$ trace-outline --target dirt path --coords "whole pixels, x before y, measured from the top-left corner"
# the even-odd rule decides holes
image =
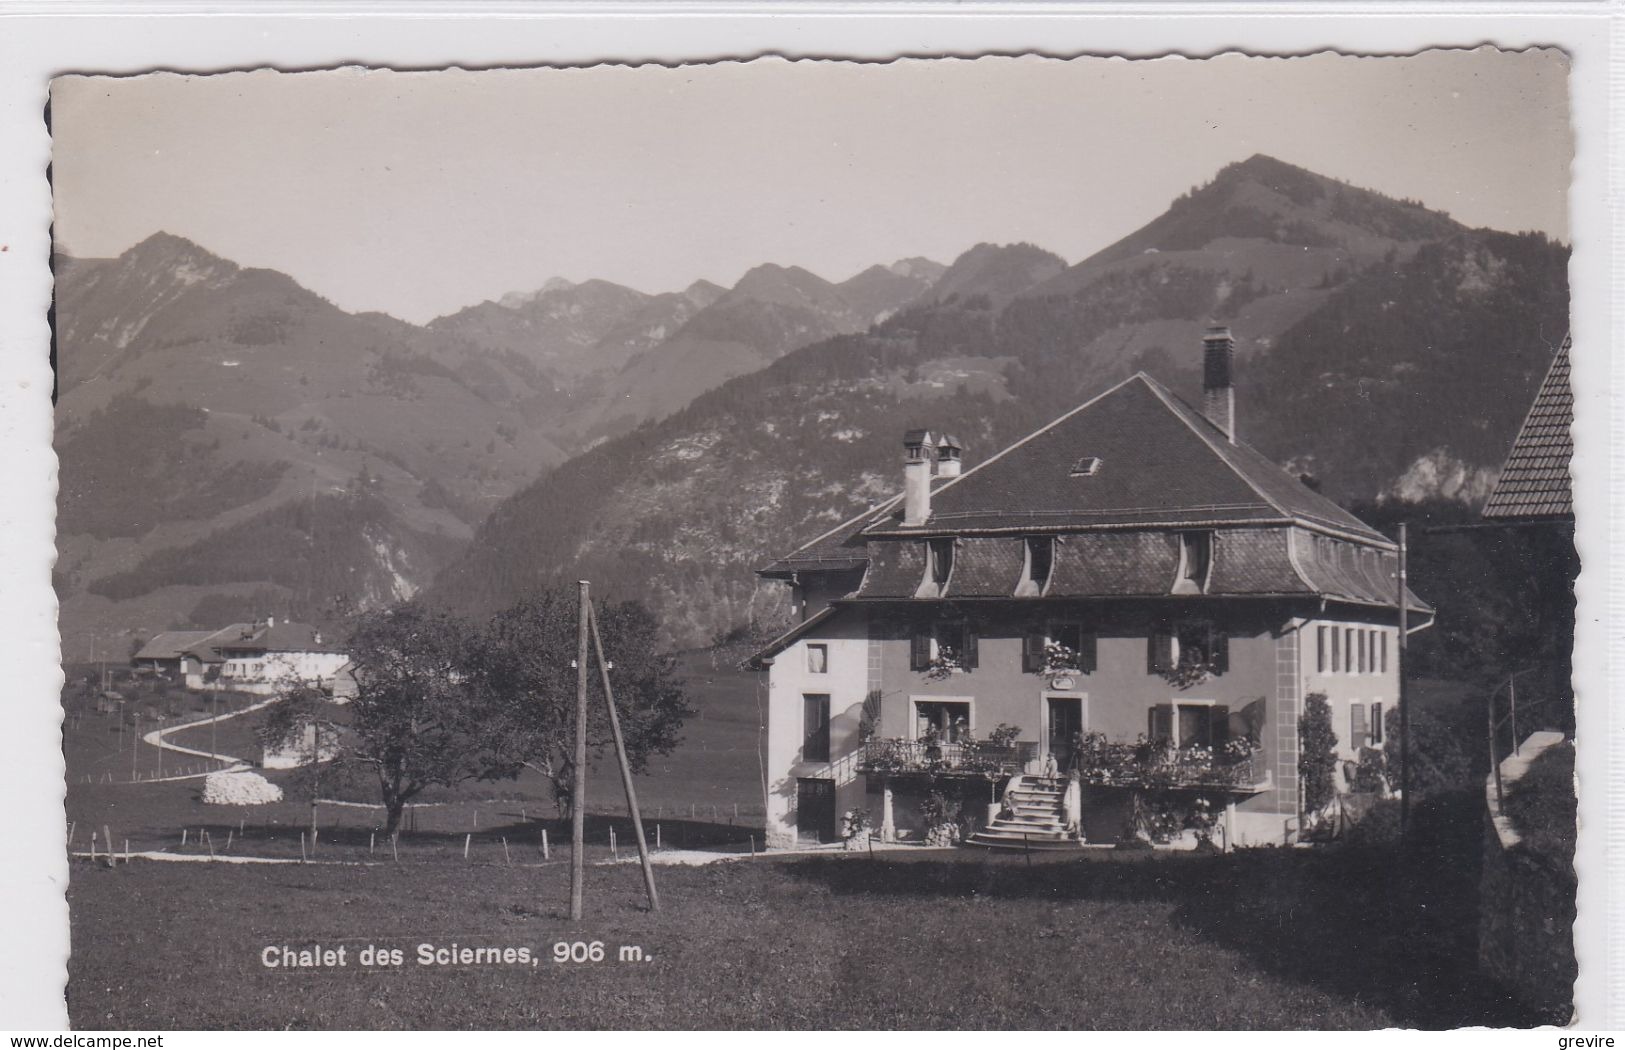
[[[218,761],[228,764],[221,769],[197,773],[149,779],[142,783],[160,783],[203,778],[215,772],[236,772],[252,768],[253,762],[244,758],[191,748],[169,742],[166,737],[177,732],[221,722],[262,709],[278,701],[281,697],[273,697],[237,710],[182,724],[151,731],[143,735],[141,739],[148,744],[171,752]]]

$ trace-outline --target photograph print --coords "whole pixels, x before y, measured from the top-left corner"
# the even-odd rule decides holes
[[[879,63],[766,59],[671,66],[59,76],[51,86],[57,555],[71,936],[68,1017],[80,1029],[1435,1029],[1567,1025],[1573,1015],[1576,827],[1571,355],[1604,353],[1569,339],[1570,59],[1560,50],[1477,48],[1394,56],[916,59]]]

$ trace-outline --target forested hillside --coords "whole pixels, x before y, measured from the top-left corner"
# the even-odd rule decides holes
[[[1059,273],[1034,264],[1031,246],[979,247],[948,271],[998,273],[993,290],[929,295],[863,334],[836,337],[798,351],[698,398],[685,410],[579,456],[494,511],[464,556],[438,576],[433,594],[462,609],[501,608],[536,584],[587,577],[614,596],[647,599],[661,612],[670,643],[691,644],[782,613],[777,589],[757,586],[751,569],[900,489],[900,435],[909,427],[940,426],[963,438],[969,466],[1136,369],[1196,398],[1200,332],[1210,321],[1230,324],[1238,339],[1238,407],[1242,437],[1344,501],[1388,495],[1474,497],[1499,464],[1566,323],[1566,249],[1537,236],[1466,230],[1445,217],[1261,157],[1229,168],[1126,241]]]

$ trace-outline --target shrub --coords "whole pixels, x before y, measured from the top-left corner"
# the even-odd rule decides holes
[[[1326,806],[1333,798],[1336,761],[1336,737],[1332,727],[1331,709],[1325,694],[1316,692],[1306,696],[1303,712],[1299,720],[1299,776],[1304,812],[1316,813]]]

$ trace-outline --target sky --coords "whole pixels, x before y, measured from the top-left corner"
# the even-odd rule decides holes
[[[727,287],[761,262],[802,266],[832,281],[901,257],[924,256],[946,263],[977,242],[1031,242],[1076,262],[1138,228],[1227,164],[1260,153],[1394,196],[1416,199],[1467,224],[1569,238],[1567,190],[1572,152],[1566,58],[1559,52],[1480,49],[1395,58],[1222,56],[1214,59],[988,58],[862,64],[774,59],[707,65],[407,73],[357,70],[58,78],[51,97],[57,245],[78,257],[112,257],[161,229],[241,264],[279,269],[347,310],[381,310],[416,323],[555,278],[612,280],[649,292],[675,291],[702,277]]]

